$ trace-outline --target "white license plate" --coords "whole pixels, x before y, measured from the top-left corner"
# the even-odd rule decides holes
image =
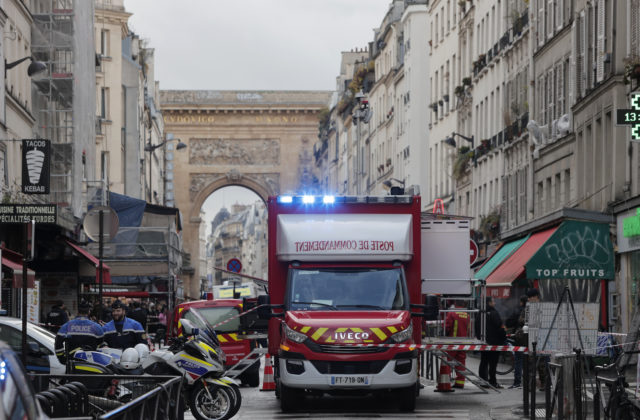
[[[371,384],[371,376],[356,376],[350,375],[348,376],[331,376],[330,381],[330,385],[341,386],[367,386]]]

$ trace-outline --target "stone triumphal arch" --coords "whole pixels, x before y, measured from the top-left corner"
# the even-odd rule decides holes
[[[312,183],[313,145],[317,141],[318,127],[318,113],[329,103],[330,91],[186,91],[171,90],[160,92],[165,133],[171,133],[189,146],[186,150],[174,153],[174,184],[175,206],[179,208],[183,216],[183,239],[185,251],[191,254],[191,270],[187,269],[182,275],[186,297],[197,298],[200,292],[200,281],[207,274],[200,272],[200,254],[199,235],[201,220],[200,215],[201,207],[208,196],[217,189],[233,185],[243,186],[255,191],[265,202],[268,196],[282,193],[303,191]]]

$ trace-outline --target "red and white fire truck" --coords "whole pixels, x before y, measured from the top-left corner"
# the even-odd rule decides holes
[[[258,310],[262,318],[269,318],[268,341],[269,353],[274,356],[274,372],[276,387],[283,411],[295,410],[301,406],[305,394],[340,393],[379,393],[386,396],[391,393],[402,411],[413,411],[419,390],[418,373],[418,350],[410,345],[420,343],[423,312],[422,298],[424,274],[421,265],[421,242],[427,237],[421,228],[420,196],[350,197],[279,196],[268,199],[269,247],[268,296],[259,297],[259,304],[271,304]],[[454,235],[463,246],[457,256],[449,255],[445,259],[463,258],[466,264],[468,282],[469,239],[468,230],[461,235]],[[431,246],[438,254],[448,246]],[[436,276],[445,279],[445,275],[436,271]]]

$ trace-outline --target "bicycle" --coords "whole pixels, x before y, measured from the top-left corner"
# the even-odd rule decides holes
[[[496,370],[496,374],[501,375],[506,375],[514,371],[515,365],[515,352],[506,350],[500,353],[500,357],[498,365]],[[514,346],[514,339],[511,337],[507,337],[505,345]]]
[[[595,394],[593,398],[594,404],[594,419],[599,420],[601,411],[604,412],[605,419],[620,420],[640,420],[640,403],[635,399],[631,399],[625,388],[629,386],[625,379],[624,371],[626,366],[619,369],[616,362],[608,365],[595,367],[595,381],[596,387]],[[615,377],[601,375],[602,372],[611,370],[611,368],[615,368]],[[640,350],[626,351],[622,354],[631,354],[640,353]],[[608,398],[606,398],[605,391],[608,391]]]

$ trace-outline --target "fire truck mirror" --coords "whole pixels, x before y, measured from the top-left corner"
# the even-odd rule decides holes
[[[258,314],[258,318],[262,320],[267,320],[271,318],[271,312],[270,299],[269,295],[259,295],[257,303],[259,307],[257,310]]]
[[[431,295],[425,295],[425,303],[424,316],[425,320],[437,320],[439,316],[439,301],[437,296]]]

